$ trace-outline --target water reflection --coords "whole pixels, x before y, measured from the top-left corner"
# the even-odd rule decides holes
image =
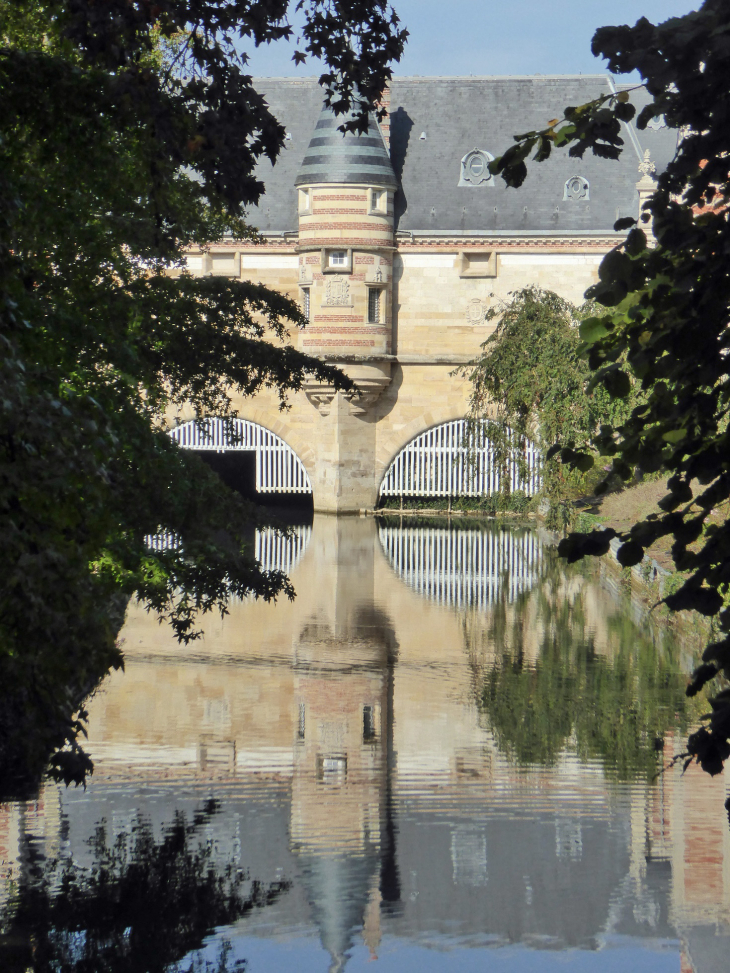
[[[376,956],[381,970],[558,969],[570,957],[581,971],[676,970],[716,973],[712,957],[730,946],[730,834],[723,811],[724,782],[674,770],[654,781],[652,769],[682,746],[682,656],[596,578],[560,566],[535,533],[469,525],[467,530],[380,527],[372,519],[316,517],[305,550],[274,554],[291,564],[298,599],[273,606],[253,601],[236,603],[225,621],[209,621],[203,642],[181,651],[149,615],[131,609],[125,628],[126,673],[113,673],[90,703],[90,750],[97,769],[86,793],[47,788],[42,805],[8,805],[0,817],[5,872],[0,881],[6,900],[28,880],[23,849],[29,835],[84,867],[100,820],[118,835],[147,820],[157,842],[178,812],[191,820],[206,799],[218,802],[205,836],[222,867],[245,868],[264,883],[290,883],[274,902],[218,929],[203,945],[201,956],[212,963],[223,939],[231,941],[230,964],[247,957],[250,970],[360,970]]]
[[[678,648],[671,640],[645,630],[623,606],[603,604],[599,614],[591,604],[594,586],[577,583],[581,576],[577,570],[569,581],[560,562],[553,557],[549,561],[538,592],[522,596],[516,611],[509,612],[504,604],[495,606],[487,630],[477,626],[483,645],[473,644],[473,626],[466,620],[466,640],[472,663],[479,666],[478,699],[500,750],[522,764],[553,763],[568,749],[585,761],[598,760],[606,770],[630,781],[640,775],[650,780],[658,771],[665,748],[665,732],[686,734],[689,720],[700,714],[696,707],[687,713],[686,682],[678,668]]]
[[[311,536],[311,527],[307,525],[296,525],[290,528],[289,534],[282,535],[272,528],[265,528],[257,529],[255,533],[255,557],[265,571],[279,570],[289,575],[296,569],[302,557]]]
[[[542,546],[536,534],[529,530],[502,530],[469,528],[457,521],[445,527],[390,525],[386,523],[379,526],[379,540],[395,573],[420,594],[442,605],[459,608],[466,607],[487,608],[501,600],[504,587],[509,602],[514,600],[519,594],[532,588],[539,578]]]
[[[0,953],[5,971],[119,973],[130,971],[183,971],[180,962],[188,957],[187,972],[243,973],[239,961],[228,962],[232,947],[227,940],[221,943],[214,963],[201,954],[204,939],[218,926],[232,924],[254,908],[270,905],[287,886],[279,881],[264,887],[227,861],[221,862],[219,850],[206,837],[218,807],[209,800],[188,819],[179,810],[157,841],[150,821],[136,813],[128,830],[102,819],[89,840],[84,864],[70,854],[61,832],[41,843],[31,831],[21,831],[23,871],[14,894],[9,895],[0,932]],[[62,812],[55,822],[69,825]]]

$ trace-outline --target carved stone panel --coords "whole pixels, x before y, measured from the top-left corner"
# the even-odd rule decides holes
[[[349,286],[349,281],[347,277],[343,276],[334,276],[328,278],[326,282],[326,289],[324,305],[329,306],[351,306]]]
[[[478,298],[474,298],[467,304],[466,313],[466,320],[469,325],[476,326],[480,325],[484,323],[487,306],[486,302]]]

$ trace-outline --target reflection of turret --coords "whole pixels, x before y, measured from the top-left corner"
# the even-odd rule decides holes
[[[343,968],[354,930],[367,924],[366,938],[371,951],[377,949],[379,926],[373,904],[393,897],[394,876],[392,819],[389,813],[389,769],[392,762],[392,681],[397,648],[391,622],[371,601],[374,537],[365,521],[328,522],[330,544],[346,543],[351,556],[337,561],[337,573],[318,606],[317,615],[304,625],[295,648],[295,678],[296,732],[292,802],[291,833],[323,944],[333,957],[332,971]]]
[[[32,877],[37,877],[39,862],[59,857],[63,832],[66,825],[61,808],[60,788],[56,784],[47,783],[41,789],[36,800],[14,802],[0,805],[0,917],[14,893]]]

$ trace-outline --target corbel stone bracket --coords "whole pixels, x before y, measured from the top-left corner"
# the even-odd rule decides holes
[[[345,396],[348,401],[351,414],[356,415],[365,415],[375,404],[378,400],[382,392],[390,383],[390,375],[387,379],[377,380],[361,380],[357,382],[357,390],[345,393]]]
[[[326,416],[330,413],[333,400],[336,394],[336,390],[330,385],[311,383],[304,384],[304,391],[308,400],[317,410],[322,416]]]
[[[349,410],[352,415],[363,416],[371,410],[391,381],[391,367],[389,362],[369,363],[343,365],[343,369],[354,382],[356,386],[356,391],[344,393],[349,405]]]
[[[351,415],[362,416],[368,413],[376,403],[383,391],[391,383],[390,362],[374,364],[342,364],[342,369],[355,383],[356,389],[343,393]],[[333,402],[337,393],[333,386],[314,382],[306,382],[303,387],[306,397],[322,416],[329,416]]]

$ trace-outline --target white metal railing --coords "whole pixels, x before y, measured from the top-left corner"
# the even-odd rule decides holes
[[[223,452],[232,451],[256,451],[256,491],[262,493],[312,493],[312,486],[303,464],[292,448],[273,432],[255,423],[241,419],[210,418],[202,420],[192,420],[171,430],[169,434],[181,447],[194,450]]]
[[[302,525],[292,528],[288,535],[281,535],[273,528],[257,528],[255,532],[255,544],[254,549],[255,557],[265,571],[278,570],[288,574],[297,566],[303,555],[311,536],[311,527]],[[159,532],[144,539],[148,548],[155,551],[176,549],[181,545],[178,536],[171,532]]]
[[[380,526],[379,531],[380,542],[395,573],[418,593],[439,604],[458,608],[467,607],[486,608],[494,604],[506,594],[508,601],[513,602],[519,594],[532,588],[538,579],[542,560],[541,542],[533,532],[513,533],[502,531],[397,526]]]
[[[262,569],[267,571],[276,570],[289,574],[296,568],[302,557],[311,537],[311,526],[295,526],[287,537],[279,534],[272,528],[257,529],[255,541],[255,558],[261,565]]]
[[[395,457],[383,478],[379,496],[481,496],[499,492],[505,473],[509,479],[510,492],[523,491],[529,496],[539,491],[541,457],[538,449],[530,440],[516,446],[505,470],[495,461],[493,446],[486,434],[487,426],[482,422],[470,427],[467,420],[461,419],[442,424],[426,431],[407,444]],[[518,460],[518,450],[523,463]]]

